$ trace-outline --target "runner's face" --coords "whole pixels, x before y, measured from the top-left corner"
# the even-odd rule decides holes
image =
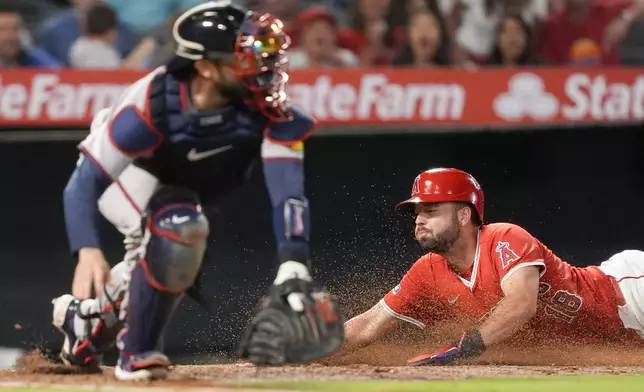
[[[457,206],[452,203],[429,203],[417,205],[416,210],[417,216],[415,222],[415,237],[421,246],[425,251],[440,254],[448,252],[460,236],[461,228],[457,213]]]

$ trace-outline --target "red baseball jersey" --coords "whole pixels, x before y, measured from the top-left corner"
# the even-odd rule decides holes
[[[528,326],[538,337],[559,339],[563,337],[573,337],[629,339],[631,335],[624,327],[618,313],[618,306],[623,305],[619,289],[615,283],[599,269],[593,266],[582,268],[574,267],[563,261],[544,245],[521,227],[507,223],[496,223],[483,226],[479,232],[477,252],[470,274],[460,275],[454,272],[443,257],[430,253],[418,259],[396,287],[386,294],[380,304],[398,318],[423,328],[438,321],[468,319],[481,320],[489,314],[504,296],[502,289],[502,283],[520,268],[535,266],[540,269],[539,299],[537,313]]]

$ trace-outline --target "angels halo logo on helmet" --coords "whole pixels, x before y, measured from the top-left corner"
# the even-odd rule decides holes
[[[233,63],[238,80],[245,90],[244,99],[247,104],[256,108],[272,121],[288,121],[292,119],[285,90],[285,86],[289,78],[287,71],[288,58],[286,52],[290,45],[290,38],[284,31],[283,23],[271,14],[251,11],[241,6],[232,4],[230,0],[207,1],[190,9],[176,19],[173,28],[173,36],[177,44],[176,57],[168,63],[167,69],[172,72],[185,68],[194,61],[203,59],[224,61]]]
[[[470,174],[464,171],[453,168],[435,168],[424,171],[417,175],[412,186],[410,198],[401,202],[396,205],[396,209],[405,212],[410,212],[414,211],[416,205],[424,203],[451,202],[465,202],[470,204],[474,207],[480,221],[482,222],[484,217],[484,193],[478,181]]]

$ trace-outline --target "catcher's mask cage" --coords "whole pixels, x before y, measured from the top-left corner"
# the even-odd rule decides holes
[[[290,121],[292,116],[285,90],[289,77],[287,70],[288,60],[286,52],[290,45],[290,37],[285,33],[283,23],[271,14],[249,11],[231,4],[229,0],[207,2],[194,7],[186,12],[177,19],[173,27],[173,36],[178,45],[176,55],[181,58],[194,61],[204,59],[219,61],[231,61],[234,65],[235,73],[239,81],[247,91],[246,103],[258,109],[271,121]],[[183,26],[190,19],[195,20],[199,27],[199,35],[189,39],[181,33]],[[199,41],[218,39],[225,41],[213,45],[209,48]],[[205,32],[212,36],[205,37]],[[218,23],[219,19],[226,23]]]

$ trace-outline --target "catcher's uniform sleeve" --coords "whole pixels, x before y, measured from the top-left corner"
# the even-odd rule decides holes
[[[99,225],[98,199],[112,182],[116,181],[125,168],[137,157],[150,155],[162,141],[162,137],[152,124],[147,113],[148,93],[149,83],[154,75],[151,73],[128,88],[113,107],[101,110],[92,121],[89,134],[78,147],[81,152],[76,168],[69,180],[63,195],[65,220],[70,250],[74,256],[82,247],[101,248]]]
[[[491,240],[492,240],[490,257],[495,267],[500,280],[501,285],[515,272],[521,268],[531,266],[535,266],[539,267],[541,276],[545,273],[546,267],[542,248],[536,239],[524,229],[518,225],[506,224],[496,229]]]
[[[420,328],[425,328],[426,324],[431,320],[431,307],[429,304],[429,293],[433,292],[430,282],[434,281],[429,277],[430,271],[426,258],[423,257],[416,261],[400,282],[381,299],[380,303],[386,311],[398,319],[412,324]]]
[[[307,263],[310,255],[309,244],[310,222],[309,203],[304,191],[304,140],[314,128],[315,121],[299,108],[293,107],[293,120],[289,122],[270,124],[266,132],[261,151],[265,181],[273,208],[273,229],[277,245],[280,262],[295,261],[302,263]]]
[[[279,122],[271,123],[266,129],[265,134],[265,138],[276,144],[288,145],[289,146],[296,142],[306,140],[314,131],[317,124],[316,120],[301,107],[295,104],[291,104],[292,120],[287,122]]]

